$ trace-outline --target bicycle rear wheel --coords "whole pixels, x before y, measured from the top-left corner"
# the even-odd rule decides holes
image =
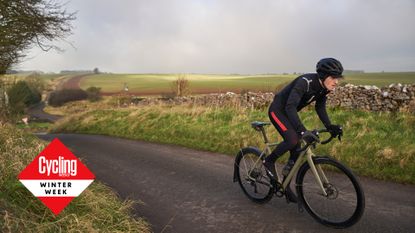
[[[328,182],[325,182],[322,175],[319,176],[323,183],[327,196],[323,194],[309,165],[306,163],[301,167],[297,177],[297,192],[300,200],[309,214],[315,219],[322,224],[336,228],[344,228],[352,226],[359,221],[364,211],[365,201],[363,190],[357,179],[349,169],[334,159],[327,157],[318,157],[313,159],[315,166],[321,168]]]
[[[261,152],[256,148],[249,147],[247,148],[243,148],[238,154],[235,160],[235,175],[237,180],[246,196],[251,200],[257,203],[264,203],[270,200],[274,193],[274,189],[272,188],[270,178],[266,174],[265,167],[264,167],[260,158]]]

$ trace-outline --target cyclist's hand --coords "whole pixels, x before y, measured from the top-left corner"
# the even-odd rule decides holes
[[[316,132],[314,131],[309,131],[307,130],[301,133],[302,137],[303,140],[306,141],[307,144],[311,144],[315,142],[319,142],[320,141],[318,136]]]
[[[340,139],[343,134],[343,131],[342,126],[338,125],[329,125],[327,128],[327,129],[330,133],[332,137],[338,137]]]

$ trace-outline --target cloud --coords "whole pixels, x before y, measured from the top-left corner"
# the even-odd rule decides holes
[[[310,72],[319,58],[330,56],[340,59],[347,69],[363,69],[369,71],[398,71],[415,70],[415,31],[411,25],[415,20],[415,2],[410,0],[385,1],[341,0],[337,1],[329,0],[308,1],[304,0],[278,1],[229,0],[225,1],[201,0],[142,1],[130,0],[119,1],[101,0],[91,1],[73,0],[67,5],[70,9],[79,11],[75,23],[74,35],[67,39],[75,44],[76,50],[64,43],[60,45],[67,50],[61,54],[54,52],[44,53],[34,48],[29,55],[30,59],[21,64],[21,68],[51,71],[58,71],[62,69],[92,69],[97,66],[103,71],[132,73],[147,72],[172,73],[177,72],[220,73]]]

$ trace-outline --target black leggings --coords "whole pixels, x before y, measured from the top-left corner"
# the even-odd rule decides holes
[[[286,152],[290,150],[290,160],[295,160],[298,158],[299,152],[296,151],[301,148],[299,136],[290,122],[286,114],[281,111],[274,108],[270,108],[268,113],[271,121],[274,126],[278,131],[283,138],[285,140],[279,144],[272,152],[270,156],[265,159],[274,163],[281,156]]]

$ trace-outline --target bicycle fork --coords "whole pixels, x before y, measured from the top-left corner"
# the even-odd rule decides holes
[[[314,154],[309,150],[311,149],[307,149],[306,154],[307,161],[313,174],[315,178],[317,183],[319,186],[321,190],[323,195],[327,197],[328,195],[325,189],[323,184],[322,179],[323,178],[324,183],[329,183],[327,178],[324,173],[320,165],[315,165],[313,161],[313,158]]]

